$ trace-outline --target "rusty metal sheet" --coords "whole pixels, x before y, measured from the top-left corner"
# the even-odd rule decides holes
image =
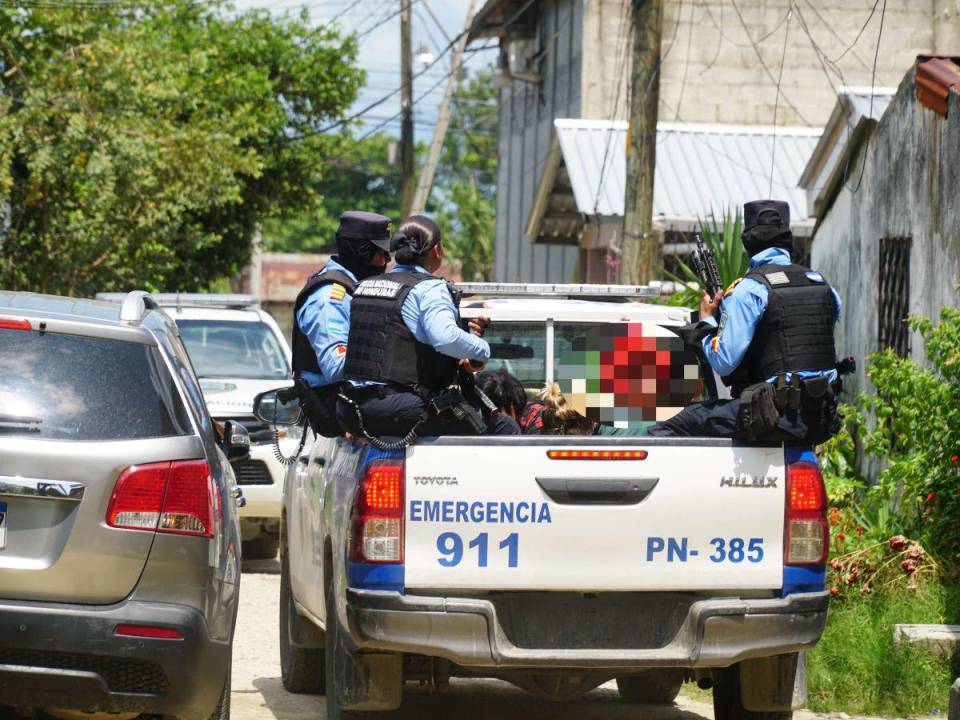
[[[947,117],[948,107],[948,99],[951,88],[960,88],[960,57],[919,55],[917,61],[915,81],[918,101],[943,117]]]

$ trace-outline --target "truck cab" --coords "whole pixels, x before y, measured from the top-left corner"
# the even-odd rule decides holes
[[[456,676],[496,676],[549,699],[568,700],[614,678],[626,701],[671,702],[685,679],[713,689],[717,720],[786,718],[806,699],[803,651],[814,646],[823,631],[829,599],[823,585],[828,536],[824,485],[812,448],[741,444],[727,439],[526,435],[422,438],[402,450],[382,451],[358,439],[317,439],[288,468],[281,525],[281,656],[284,685],[293,692],[326,692],[329,718],[349,718],[364,712],[392,713],[402,705],[404,683],[414,681],[442,686]],[[503,366],[532,389],[558,381],[570,402],[595,421],[638,430],[713,392],[713,379],[675,333],[690,317],[689,310],[635,302],[608,302],[552,286],[552,296],[483,287],[461,304],[462,314],[490,316],[491,368]]]

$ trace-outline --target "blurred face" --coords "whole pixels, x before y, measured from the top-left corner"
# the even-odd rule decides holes
[[[385,269],[391,258],[390,254],[388,252],[378,249],[372,260],[372,265],[381,269]]]

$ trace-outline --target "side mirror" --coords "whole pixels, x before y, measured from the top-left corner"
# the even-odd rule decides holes
[[[256,396],[253,407],[254,415],[263,422],[269,425],[298,425],[302,419],[302,411],[297,397],[293,395],[292,388],[282,388],[265,392]]]
[[[223,445],[222,449],[228,460],[232,462],[245,459],[249,457],[251,444],[249,433],[243,425],[234,421],[229,420],[224,422]]]

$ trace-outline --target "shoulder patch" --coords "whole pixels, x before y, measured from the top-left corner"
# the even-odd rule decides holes
[[[724,290],[723,295],[727,296],[731,294],[737,286],[737,285],[745,278],[741,277],[736,279]]]
[[[336,346],[335,352],[339,356],[345,356],[347,352],[347,348],[346,345],[340,344]]]
[[[397,282],[381,278],[364,280],[358,286],[354,294],[356,296],[384,298],[395,298],[401,290],[403,286]]]
[[[346,294],[346,288],[342,285],[337,283],[333,283],[331,291],[331,300],[336,301],[342,301]]]
[[[809,271],[805,273],[807,278],[816,283],[824,283],[825,281],[821,273],[814,271]]]

